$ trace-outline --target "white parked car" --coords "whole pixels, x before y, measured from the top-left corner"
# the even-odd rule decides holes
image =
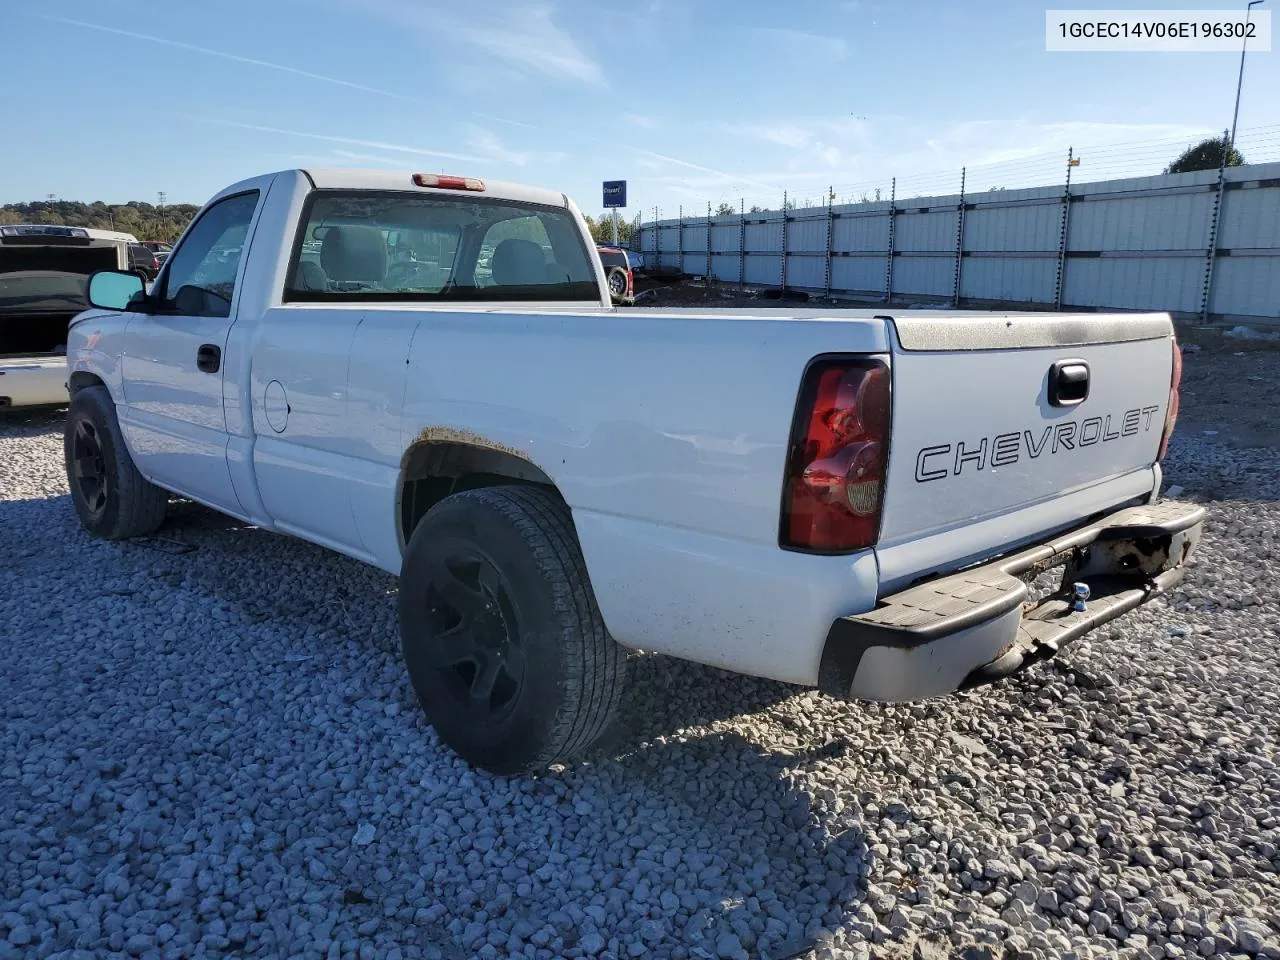
[[[88,306],[87,287],[91,273],[102,269],[124,270],[130,267],[129,250],[133,235],[60,225],[26,224],[0,226],[0,409],[64,404],[68,402],[66,349],[69,321]]]
[[[153,533],[174,493],[267,529],[303,538],[399,575],[400,634],[409,675],[423,709],[446,743],[473,764],[505,774],[579,757],[606,728],[624,692],[628,647],[657,652],[856,699],[901,700],[935,696],[1009,675],[1177,583],[1201,532],[1202,507],[1160,500],[1161,460],[1176,418],[1180,359],[1169,315],[884,314],[884,310],[615,310],[583,216],[560,192],[458,177],[345,169],[278,172],[232,185],[209,201],[175,249],[149,294],[133,274],[98,273],[71,332],[66,457],[73,504],[85,529],[110,540]],[[390,239],[409,231],[438,269],[399,269],[388,254]],[[1041,594],[1030,585],[1057,563],[1060,583]]]

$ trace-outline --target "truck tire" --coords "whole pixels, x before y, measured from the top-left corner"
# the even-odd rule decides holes
[[[115,540],[148,535],[155,532],[164,521],[169,497],[168,492],[148,482],[138,471],[127,449],[109,392],[103,385],[79,389],[71,399],[64,428],[64,454],[67,477],[73,503],[82,527],[102,539]]]
[[[568,508],[552,491],[530,485],[484,487],[454,494],[437,503],[417,525],[407,546],[399,590],[399,619],[403,653],[411,682],[424,714],[447,746],[471,765],[499,775],[520,774],[581,756],[609,728],[625,687],[626,656],[607,631],[593,594]]]

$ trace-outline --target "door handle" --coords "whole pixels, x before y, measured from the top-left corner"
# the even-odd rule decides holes
[[[197,367],[201,372],[216,373],[220,369],[221,352],[219,347],[213,344],[202,344],[197,350]]]

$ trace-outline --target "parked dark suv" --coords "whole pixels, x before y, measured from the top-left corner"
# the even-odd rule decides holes
[[[147,282],[153,281],[159,271],[161,264],[155,253],[142,244],[138,243],[129,245],[130,269],[142,275]]]

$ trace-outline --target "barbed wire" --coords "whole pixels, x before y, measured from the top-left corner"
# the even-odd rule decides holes
[[[713,215],[726,206],[734,213],[780,210],[784,202],[797,209],[826,206],[829,196],[833,205],[898,201],[920,198],[958,196],[963,168],[965,194],[1017,189],[1061,187],[1065,180],[1068,156],[1065,151],[1045,152],[1012,160],[976,164],[894,177],[884,177],[823,187],[810,184],[799,189],[781,188],[774,194],[734,195],[730,189],[722,189],[709,206]],[[1073,164],[1071,178],[1073,184],[1159,175],[1184,150],[1215,134],[1208,132],[1200,135],[1168,137],[1090,145],[1072,151]],[[1251,164],[1280,161],[1280,123],[1238,130],[1233,147]],[[673,220],[678,216],[701,218],[706,215],[708,201],[691,198],[688,202],[656,211],[658,219]],[[652,222],[656,212],[651,206],[640,214],[642,222]]]

